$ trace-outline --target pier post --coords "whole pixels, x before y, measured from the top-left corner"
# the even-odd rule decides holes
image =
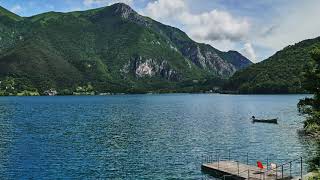
[[[276,180],[278,179],[278,165],[276,165],[275,173],[276,177]]]
[[[289,166],[290,164],[290,177],[292,177],[292,162],[290,162]]]
[[[201,163],[204,163],[204,155],[201,155]]]
[[[250,169],[248,169],[248,180],[249,180],[250,176]]]
[[[283,168],[284,165],[281,166],[282,180],[284,177],[284,166]]]
[[[237,165],[238,173],[238,177],[240,174],[239,165],[239,161],[237,161]]]
[[[267,156],[267,171],[269,168],[269,158]]]
[[[247,153],[247,165],[249,165],[249,153]]]
[[[216,152],[216,161],[219,161],[219,155],[220,151],[218,150],[216,150],[215,154]]]
[[[301,156],[301,163],[300,161],[301,165],[301,180],[303,180],[303,158]]]
[[[228,154],[229,162],[231,159],[231,153],[229,148]]]
[[[217,157],[218,161],[217,160],[218,164],[218,170],[220,167],[220,158],[218,153]]]

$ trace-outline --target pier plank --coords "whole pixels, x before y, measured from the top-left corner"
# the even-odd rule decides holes
[[[255,180],[260,179],[269,180],[282,179],[282,174],[279,172],[274,171],[270,171],[264,172],[265,171],[259,169],[258,167],[245,164],[239,163],[235,161],[218,161],[220,162],[206,163],[202,165],[202,170],[205,171],[210,172],[216,175],[222,177],[224,176],[229,177],[225,179],[241,179],[239,180],[246,179]],[[283,179],[291,179],[288,177],[283,177]]]

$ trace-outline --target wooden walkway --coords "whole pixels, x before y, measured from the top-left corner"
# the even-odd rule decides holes
[[[271,171],[265,172],[261,171],[258,167],[248,165],[233,161],[221,161],[217,162],[211,163],[206,163],[202,165],[201,169],[206,172],[214,176],[215,177],[223,179],[228,179],[242,180],[246,179],[255,180],[266,180],[287,179],[292,179],[289,177],[282,177],[282,174],[279,172]]]

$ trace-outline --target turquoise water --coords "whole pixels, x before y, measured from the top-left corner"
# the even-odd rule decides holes
[[[306,95],[253,95],[249,96],[241,95],[224,95],[171,94],[167,95],[146,95],[75,97],[0,97],[0,169],[1,179],[151,179],[193,179],[210,178],[201,172],[200,165],[208,155],[223,154],[230,149],[232,159],[244,160],[243,154],[249,152],[250,160],[269,158],[278,161],[285,160],[307,155],[305,149],[307,145],[298,137],[297,130],[302,127],[303,117],[298,115],[296,104]],[[252,124],[249,119],[252,115],[263,118],[280,118],[279,125],[267,124]]]

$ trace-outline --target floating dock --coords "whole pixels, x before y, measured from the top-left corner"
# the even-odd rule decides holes
[[[223,179],[234,180],[243,180],[247,179],[252,180],[288,180],[293,178],[291,177],[286,177],[276,170],[263,171],[257,167],[245,164],[240,163],[235,161],[220,161],[218,162],[208,163],[202,164],[201,169],[205,172],[217,178]]]

